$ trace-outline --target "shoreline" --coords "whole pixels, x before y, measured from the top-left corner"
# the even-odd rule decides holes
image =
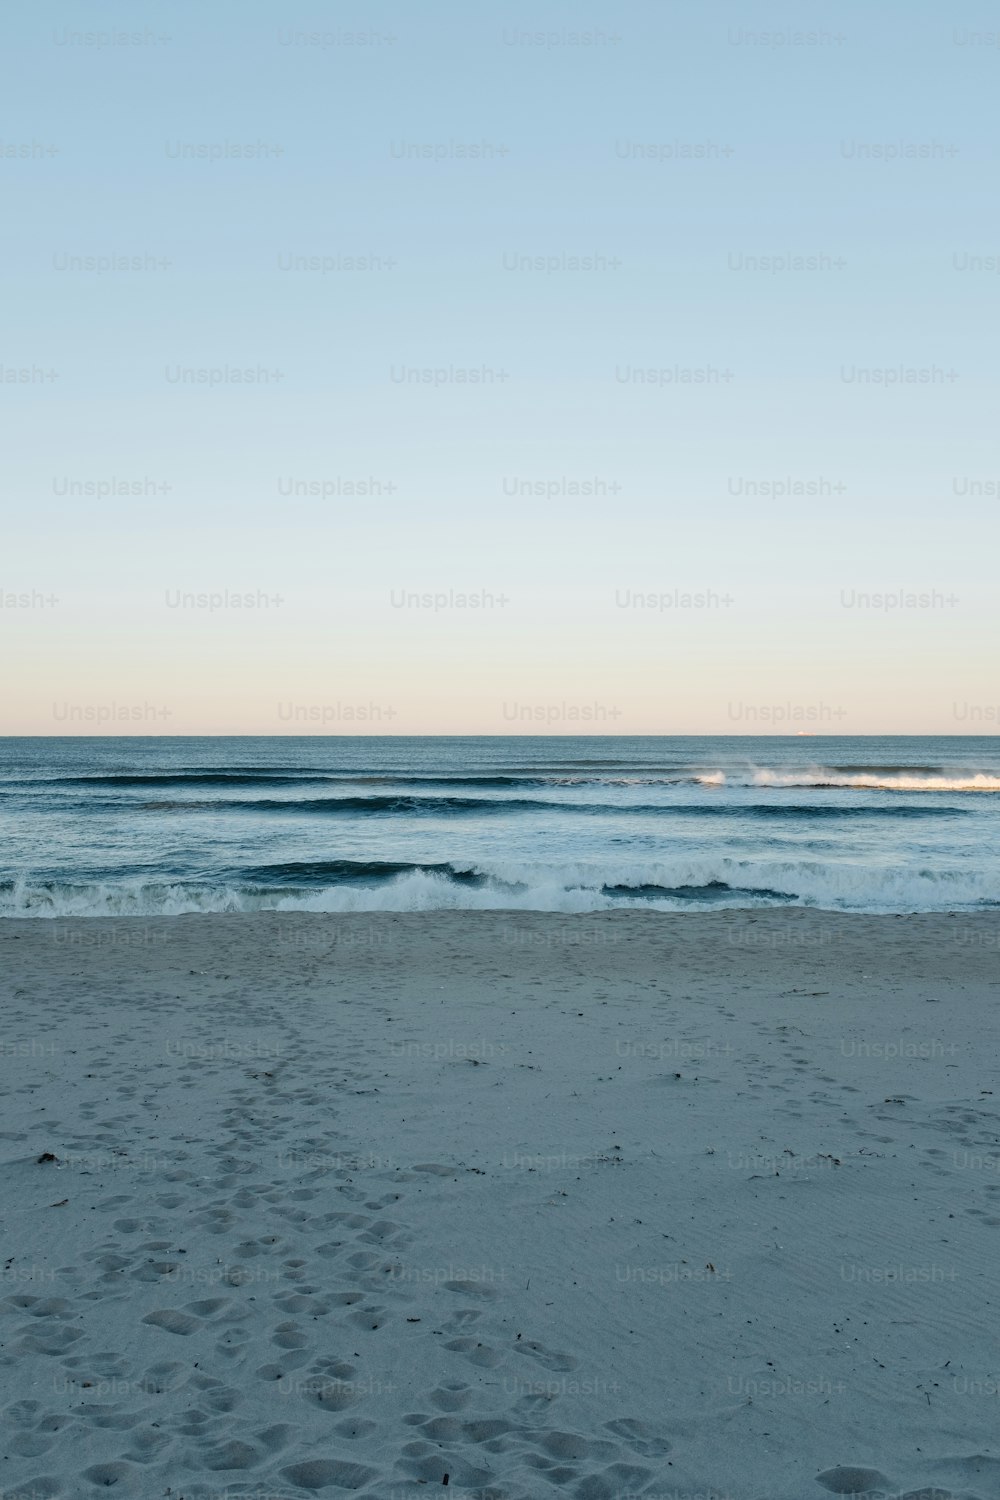
[[[3,1490],[62,1499],[113,1485],[122,1497],[349,1494],[398,1500],[442,1486],[486,1500],[720,1497],[783,1500],[868,1489],[996,1499],[1000,1492],[995,1395],[994,1271],[1000,1215],[1000,1107],[995,1094],[1000,913],[873,915],[788,908],[716,912],[246,914],[0,920],[5,1268],[0,1273],[0,1359],[13,1383]]]
[[[202,931],[200,924],[231,924],[234,933],[259,927],[260,938],[294,949],[322,937],[344,948],[380,950],[395,948],[417,934],[455,929],[491,937],[505,947],[543,950],[564,945],[614,949],[639,937],[668,937],[676,944],[692,931],[719,943],[723,951],[800,951],[804,956],[835,947],[879,946],[879,935],[903,922],[927,959],[939,943],[947,953],[1000,951],[1000,909],[893,912],[858,912],[789,905],[685,911],[633,908],[594,911],[560,912],[519,908],[441,908],[415,911],[367,910],[344,912],[263,909],[254,911],[186,912],[169,915],[0,916],[0,935],[44,934],[51,947],[149,949],[177,944]]]

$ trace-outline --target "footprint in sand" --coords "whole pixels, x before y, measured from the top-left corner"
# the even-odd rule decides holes
[[[816,1476],[816,1482],[832,1493],[848,1495],[877,1494],[888,1494],[895,1491],[896,1487],[890,1479],[877,1470],[854,1466],[837,1466],[822,1472]]]
[[[161,1328],[167,1332],[180,1336],[191,1336],[201,1325],[200,1320],[187,1314],[171,1309],[153,1311],[143,1318],[142,1322]]]
[[[481,1282],[460,1279],[443,1282],[443,1286],[446,1290],[470,1297],[477,1297],[483,1300],[494,1300],[499,1295],[495,1289]]]
[[[458,1338],[445,1343],[443,1347],[448,1350],[462,1355],[467,1361],[481,1368],[494,1368],[501,1362],[502,1356],[494,1349],[471,1338]]]
[[[514,1345],[516,1352],[536,1361],[548,1369],[559,1372],[566,1372],[575,1368],[578,1362],[575,1358],[567,1354],[549,1350],[546,1346],[536,1341],[522,1340]]]
[[[605,1423],[605,1429],[620,1438],[637,1452],[645,1456],[662,1456],[672,1451],[672,1444],[664,1438],[649,1424],[637,1419],[624,1418]]]
[[[429,1398],[432,1403],[444,1411],[459,1411],[468,1405],[473,1396],[473,1391],[471,1387],[456,1384],[441,1386],[431,1392]]]
[[[313,1459],[286,1467],[282,1472],[283,1476],[293,1484],[305,1490],[316,1491],[328,1487],[335,1487],[342,1490],[357,1490],[377,1477],[376,1470],[362,1465],[348,1463],[333,1459]]]

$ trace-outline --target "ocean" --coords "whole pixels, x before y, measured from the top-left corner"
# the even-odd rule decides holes
[[[791,905],[861,912],[962,911],[1000,905],[1000,740],[996,737],[283,737],[11,738],[0,740],[0,915],[26,917],[153,915],[269,909],[308,912],[466,908],[579,912],[633,908],[687,911]]]

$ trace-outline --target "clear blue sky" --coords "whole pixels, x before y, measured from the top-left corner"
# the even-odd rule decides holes
[[[0,641],[8,660],[3,732],[279,732],[300,729],[515,733],[539,709],[553,731],[587,727],[573,709],[616,710],[594,726],[623,733],[761,730],[760,709],[800,710],[799,724],[840,732],[989,732],[997,703],[998,346],[1000,13],[984,3],[699,3],[676,0],[501,6],[134,0],[114,4],[35,1],[0,22],[0,160],[5,208],[0,470],[5,508]],[[859,598],[909,594],[897,608]],[[101,495],[117,479],[140,493]]]

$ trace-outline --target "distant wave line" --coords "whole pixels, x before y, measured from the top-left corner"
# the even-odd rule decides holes
[[[914,818],[964,815],[965,809],[901,804],[882,806],[786,804],[780,803],[644,804],[553,801],[529,798],[497,798],[396,796],[269,799],[204,799],[193,801],[146,802],[139,805],[146,811],[242,811],[268,813],[308,813],[351,816],[519,814],[524,813],[568,813],[583,816],[655,816],[689,818],[763,818],[767,819]]]

